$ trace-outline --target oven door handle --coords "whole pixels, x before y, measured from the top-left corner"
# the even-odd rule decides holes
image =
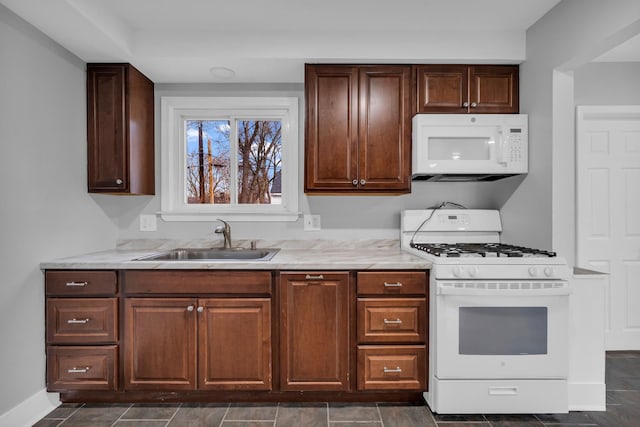
[[[519,288],[515,286],[493,288],[485,286],[481,283],[473,282],[457,282],[453,284],[445,283],[437,283],[437,287],[436,294],[444,296],[567,296],[571,294],[571,290],[568,282],[564,281],[558,281],[557,283],[553,282],[551,286],[546,286],[523,288],[521,283]]]

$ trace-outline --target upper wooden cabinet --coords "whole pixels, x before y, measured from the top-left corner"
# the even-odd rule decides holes
[[[87,121],[88,143],[88,191],[95,193],[130,194],[151,195],[155,194],[154,161],[154,83],[129,64],[99,64],[89,63],[87,67]]]
[[[418,65],[416,74],[418,91],[417,100],[417,113],[519,113],[519,65]]]
[[[349,192],[406,193],[410,192],[411,108],[411,65],[313,65],[307,64],[305,68],[306,116],[305,143],[305,193],[338,193]]]

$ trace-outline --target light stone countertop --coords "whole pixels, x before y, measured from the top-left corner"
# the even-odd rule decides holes
[[[340,241],[334,240],[306,240],[256,241],[258,249],[280,248],[279,252],[269,261],[230,261],[226,260],[214,261],[134,261],[134,259],[176,248],[216,248],[220,245],[218,241],[196,240],[159,240],[138,239],[119,242],[115,249],[50,260],[39,265],[42,270],[53,269],[190,269],[295,270],[346,270],[427,269],[431,268],[431,262],[401,250],[398,241],[389,239]],[[239,240],[233,244],[247,248],[250,242]]]

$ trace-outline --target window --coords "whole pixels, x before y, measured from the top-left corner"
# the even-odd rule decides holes
[[[234,220],[261,221],[295,221],[298,217],[298,170],[297,166],[298,128],[298,98],[257,98],[161,97],[162,123],[161,151],[162,159],[161,213],[164,220],[208,221],[221,217]]]

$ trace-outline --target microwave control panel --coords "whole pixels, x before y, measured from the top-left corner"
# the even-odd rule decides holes
[[[506,161],[510,163],[518,163],[523,161],[523,141],[522,130],[519,128],[510,128],[508,136],[507,145]]]

